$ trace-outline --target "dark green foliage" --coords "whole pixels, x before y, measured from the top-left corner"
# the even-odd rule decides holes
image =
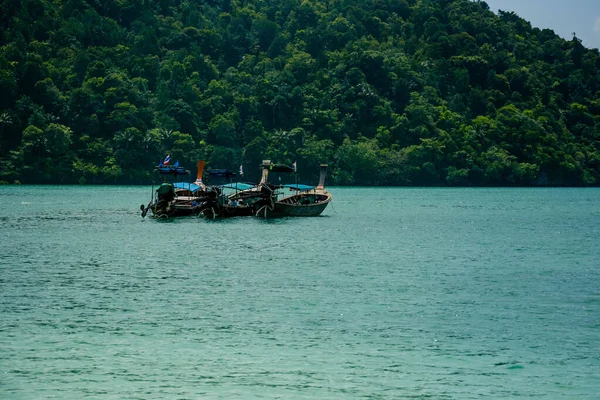
[[[285,163],[297,162],[301,180],[316,180],[319,163],[330,163],[332,184],[358,185],[599,185],[600,177],[600,52],[583,47],[579,39],[563,40],[547,29],[536,29],[513,13],[493,14],[483,1],[455,0],[262,0],[148,1],[144,0],[92,1],[5,0],[0,9],[0,180],[39,183],[148,183],[153,166],[167,154],[190,169],[201,158],[211,167],[236,170],[243,163],[247,179],[254,179],[258,162],[268,158]]]

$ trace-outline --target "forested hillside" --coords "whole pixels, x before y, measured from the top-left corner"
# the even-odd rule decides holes
[[[494,14],[483,1],[448,0],[3,0],[0,5],[0,181],[31,183],[149,183],[153,167],[167,155],[193,170],[196,160],[205,159],[210,167],[237,169],[242,164],[249,177],[263,158],[290,164],[296,160],[301,179],[313,179],[321,162],[330,163],[330,184],[349,185],[598,185],[600,181],[600,53],[582,46],[580,39],[564,40],[549,30],[536,29],[513,13]]]

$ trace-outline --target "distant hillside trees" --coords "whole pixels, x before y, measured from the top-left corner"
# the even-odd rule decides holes
[[[205,159],[210,167],[253,170],[263,158],[297,165],[301,179],[315,180],[320,162],[331,164],[330,185],[600,185],[600,55],[598,50],[585,48],[577,37],[565,41],[548,29],[540,30],[511,12],[492,13],[484,1],[456,0],[255,0],[155,1],[25,0],[1,3],[0,22],[0,181],[35,183],[149,183],[152,169],[167,154],[190,169],[198,159]]]

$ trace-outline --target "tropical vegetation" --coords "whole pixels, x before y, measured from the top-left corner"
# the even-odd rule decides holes
[[[331,169],[330,184],[348,185],[598,185],[600,181],[600,52],[584,47],[576,35],[567,41],[548,29],[538,29],[512,12],[493,13],[484,1],[441,0],[3,0],[0,13],[0,181],[34,183],[149,183],[153,167],[167,155],[190,168],[201,158],[211,167],[254,171],[262,159],[297,164],[301,178],[314,178],[320,163],[327,162]]]

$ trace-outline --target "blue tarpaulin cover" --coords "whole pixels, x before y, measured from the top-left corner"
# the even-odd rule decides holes
[[[174,187],[180,189],[185,189],[189,190],[193,193],[202,189],[201,187],[193,183],[178,182],[173,184]]]
[[[183,167],[172,165],[159,165],[156,170],[161,174],[164,175],[186,175],[189,173]]]
[[[312,190],[315,188],[312,186],[300,184],[286,184],[282,186],[292,189],[301,190],[301,191],[308,190]]]
[[[254,187],[254,185],[238,182],[236,183],[231,183],[223,185],[220,187],[226,188],[240,190],[246,190],[250,189]]]

